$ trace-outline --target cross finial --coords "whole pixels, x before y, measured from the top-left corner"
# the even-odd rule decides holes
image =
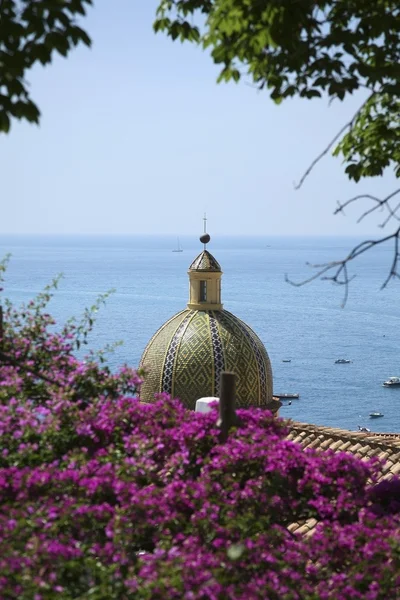
[[[207,219],[206,214],[205,212],[204,215],[203,219],[204,223],[204,232],[202,236],[201,235],[200,240],[204,245],[204,250],[206,250],[206,244],[210,241],[210,237],[206,230]]]

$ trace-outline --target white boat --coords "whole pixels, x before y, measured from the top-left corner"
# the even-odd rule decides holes
[[[348,364],[352,362],[352,361],[348,359],[344,359],[343,358],[335,360],[335,364]]]
[[[183,250],[180,245],[180,241],[178,236],[177,241],[177,248],[173,249],[172,252],[183,252]]]
[[[384,416],[385,415],[379,412],[373,412],[369,414],[370,418],[379,418]]]
[[[385,387],[400,387],[400,377],[389,377],[389,379],[385,381],[384,381],[382,385]]]

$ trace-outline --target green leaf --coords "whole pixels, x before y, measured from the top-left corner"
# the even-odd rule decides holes
[[[10,120],[8,114],[3,110],[1,111],[0,112],[0,132],[8,133],[10,129]]]
[[[1,3],[0,37],[3,44],[0,49],[0,88],[4,94],[8,95],[9,103],[3,102],[1,106],[2,112],[0,131],[9,132],[11,118],[25,119],[31,122],[38,123],[40,112],[30,97],[30,91],[26,83],[28,70],[38,63],[45,65],[51,62],[53,53],[57,52],[66,57],[73,46],[82,43],[89,46],[91,42],[87,33],[81,28],[75,25],[74,17],[85,14],[85,8],[92,4],[91,0],[22,0],[5,0]],[[23,101],[22,105],[18,100]]]
[[[221,67],[217,82],[240,81],[240,72],[246,71],[259,90],[267,89],[273,101],[279,104],[284,98],[296,96],[310,100],[327,95],[342,101],[359,89],[375,90],[381,97],[380,104],[370,109],[352,130],[352,137],[339,144],[333,153],[343,155],[345,173],[354,180],[370,176],[378,176],[392,165],[395,171],[400,163],[400,135],[399,131],[400,97],[400,10],[397,0],[375,0],[371,11],[371,3],[360,0],[353,2],[280,2],[276,0],[261,2],[249,0],[163,0],[159,4],[155,29],[164,31],[170,38],[192,41],[210,49],[213,62]],[[181,30],[182,24],[188,21],[191,25]]]
[[[232,69],[231,73],[231,77],[233,78],[235,82],[237,82],[239,81],[241,76],[239,70],[237,69]]]

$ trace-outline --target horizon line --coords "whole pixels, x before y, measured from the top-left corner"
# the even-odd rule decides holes
[[[91,232],[87,233],[65,232],[61,233],[37,232],[0,232],[0,244],[1,242],[1,237],[16,237],[20,236],[29,237],[27,236],[36,237],[164,237],[175,237],[179,234],[173,233],[111,233]],[[327,233],[247,233],[223,233],[213,232],[211,237],[217,236],[218,238],[225,237],[252,238],[267,237],[271,238],[290,237],[302,238],[309,237],[353,238],[358,237],[364,238],[374,236],[376,236],[376,232],[362,233],[347,233],[343,234]],[[199,237],[199,232],[194,233],[180,234],[178,236],[184,238],[193,237]]]

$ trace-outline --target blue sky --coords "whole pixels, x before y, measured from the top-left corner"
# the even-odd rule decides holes
[[[385,195],[395,188],[394,176],[388,176],[356,185],[350,183],[344,175],[339,160],[328,156],[317,166],[300,191],[295,191],[293,182],[298,180],[313,159],[356,110],[361,101],[360,97],[329,105],[326,100],[291,100],[276,107],[265,92],[259,92],[247,84],[216,84],[217,70],[207,53],[189,44],[174,43],[162,34],[154,35],[152,28],[157,0],[96,0],[83,25],[93,39],[92,49],[78,48],[66,59],[58,58],[47,68],[38,67],[28,75],[33,97],[43,112],[40,127],[14,123],[10,135],[0,137],[2,233],[175,234],[198,234],[203,213],[207,210],[210,232],[221,234],[337,235],[378,233],[377,224],[383,217],[356,224],[359,209],[348,210],[345,217],[332,215],[337,202],[362,192]]]

